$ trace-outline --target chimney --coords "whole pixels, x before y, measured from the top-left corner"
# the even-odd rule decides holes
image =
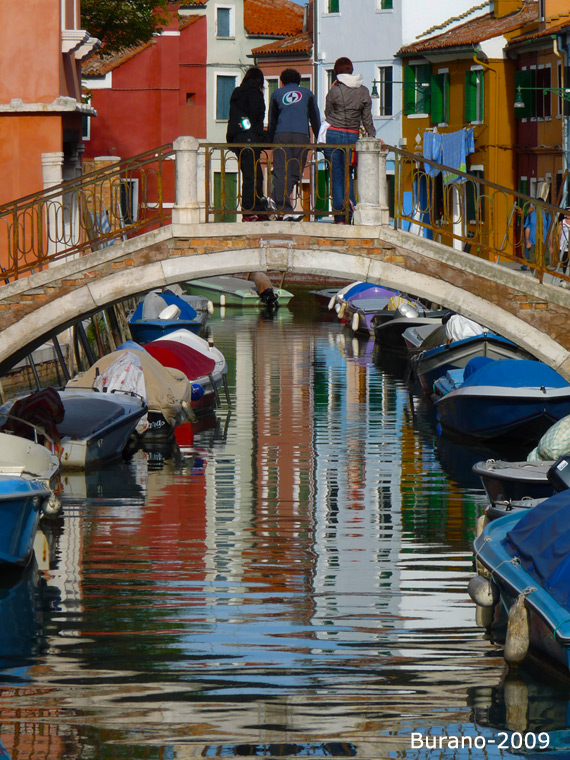
[[[494,18],[501,18],[516,12],[523,8],[523,0],[494,0],[493,7],[493,14]]]

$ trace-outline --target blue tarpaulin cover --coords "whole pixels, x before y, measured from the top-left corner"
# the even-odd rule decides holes
[[[499,359],[485,364],[465,378],[462,387],[474,386],[491,386],[520,388],[529,387],[564,388],[570,384],[553,369],[540,361],[517,359]]]
[[[502,543],[509,555],[519,557],[523,568],[560,604],[570,610],[570,489],[555,495],[529,510],[506,535]]]

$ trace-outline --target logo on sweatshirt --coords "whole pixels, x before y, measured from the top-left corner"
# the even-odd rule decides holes
[[[291,91],[286,93],[283,97],[282,101],[284,105],[292,105],[302,100],[302,93],[298,91]]]

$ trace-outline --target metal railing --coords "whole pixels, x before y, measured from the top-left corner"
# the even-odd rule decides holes
[[[202,144],[192,138],[195,171],[189,175],[179,174],[177,145],[166,145],[0,207],[0,280],[10,281],[65,258],[88,253],[170,223],[173,208],[184,208],[184,184],[191,182],[190,204],[196,199],[196,221],[238,221],[243,217],[278,219],[293,213],[299,219],[330,222],[333,209],[331,170],[336,168],[336,221],[351,222],[352,211],[348,193],[352,175],[357,175],[354,184],[357,201],[359,186],[364,207],[391,205],[390,221],[395,227],[487,259],[517,263],[532,270],[541,281],[547,273],[566,283],[570,281],[567,263],[558,245],[561,208],[391,146],[382,147],[375,140],[371,146],[330,145]],[[277,168],[290,197],[279,199],[275,209],[263,205],[275,189],[273,175]],[[244,194],[243,171],[249,174],[255,193]],[[535,246],[527,250],[526,234],[535,234]],[[380,150],[388,172],[378,171]],[[383,218],[388,224],[388,210]]]
[[[249,144],[205,144],[205,221],[236,221],[241,217],[257,216],[262,219],[279,219],[291,215],[307,220],[319,221],[332,213],[333,191],[331,185],[331,168],[334,162],[343,189],[334,212],[335,218],[349,224],[352,213],[348,195],[354,171],[356,152],[351,145],[291,144]],[[275,207],[267,206],[267,199],[273,196]],[[275,171],[279,171],[281,182],[275,183]]]
[[[528,267],[542,283],[545,274],[551,274],[565,283],[570,282],[566,257],[559,247],[559,224],[564,212],[560,207],[522,194],[516,191],[396,148],[389,147],[388,157],[394,160],[394,201],[393,218],[396,227],[487,259],[514,262],[520,267]]]
[[[167,145],[135,157],[83,175],[40,192],[0,206],[0,261],[2,265],[1,279],[9,281],[34,271],[39,271],[50,263],[68,257],[94,251],[134,235],[170,223],[171,209],[165,203],[165,192],[174,195],[174,154],[172,146]]]

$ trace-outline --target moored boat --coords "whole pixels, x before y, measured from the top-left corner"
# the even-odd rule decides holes
[[[92,389],[103,392],[122,389],[138,394],[145,402],[148,408],[144,430],[139,427],[140,437],[146,441],[169,438],[177,426],[188,419],[192,398],[191,384],[185,374],[179,370],[165,367],[143,348],[134,343],[126,343],[124,347],[102,357],[86,371],[79,374],[67,383],[66,389]]]
[[[192,387],[192,395],[191,408],[196,416],[207,414],[219,405],[219,391],[222,386],[227,390],[226,384],[227,366],[224,356],[214,345],[194,334],[184,330],[180,330],[145,345],[145,349],[164,366],[180,370],[190,380]]]
[[[413,375],[417,378],[428,397],[433,397],[433,383],[450,369],[464,369],[472,358],[480,356],[495,359],[531,359],[529,353],[513,342],[493,332],[487,330],[476,323],[454,313],[448,320],[427,335],[410,360]]]
[[[567,672],[570,668],[570,572],[570,531],[567,516],[570,505],[570,490],[566,490],[547,499],[528,510],[521,510],[489,522],[474,542],[474,552],[479,572],[469,583],[469,593],[474,602],[483,608],[502,604],[509,615],[504,652],[505,660],[510,664],[521,662],[532,650],[553,660]]]
[[[453,370],[434,382],[435,406],[438,421],[443,429],[478,439],[513,439],[536,444],[542,435],[557,421],[570,414],[570,384],[558,373],[543,362],[523,359],[482,360],[480,367],[477,359],[464,370]],[[476,367],[473,372],[468,372],[472,366]]]
[[[236,307],[260,307],[264,305],[264,301],[254,282],[243,278],[227,275],[219,275],[205,278],[192,280],[185,283],[185,287],[188,293],[207,298],[219,306]],[[293,297],[293,293],[279,287],[272,289],[279,305],[287,305]]]
[[[197,333],[201,332],[207,321],[208,315],[213,309],[213,305],[205,298],[180,294],[171,289],[166,289],[162,291],[151,291],[138,303],[128,323],[133,340],[143,344],[181,328]]]
[[[53,497],[53,493],[51,489],[37,479],[0,473],[0,564],[27,565],[33,553],[34,541],[39,523],[44,509]]]

